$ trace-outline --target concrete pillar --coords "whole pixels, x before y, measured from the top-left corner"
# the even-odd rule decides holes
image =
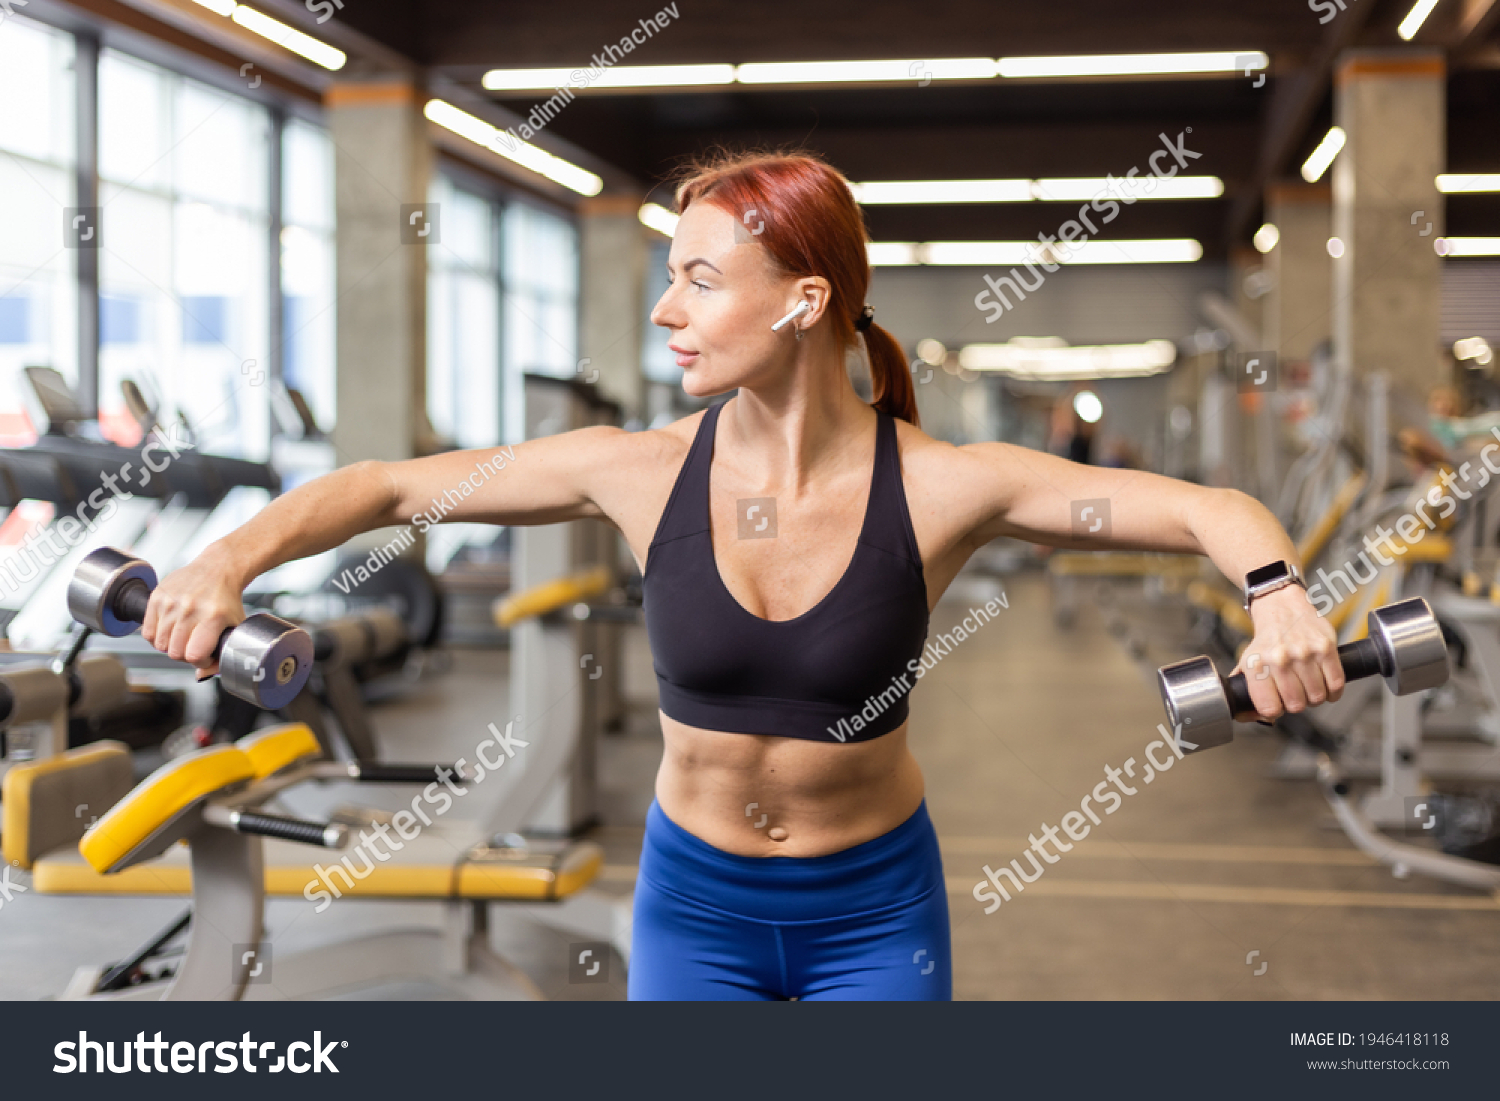
[[[1238,396],[1235,384],[1220,371],[1210,371],[1203,374],[1197,413],[1199,440],[1199,479],[1202,484],[1218,487],[1242,488],[1241,464],[1237,460],[1241,446],[1241,427],[1238,419],[1233,413]]]
[[[335,147],[337,320],[336,325],[337,422],[333,437],[340,465],[367,459],[398,461],[414,457],[428,432],[425,409],[426,299],[427,248],[439,246],[443,229],[440,211],[435,218],[427,203],[433,160],[418,90],[405,79],[338,81],[324,93],[329,129]]]
[[[1264,269],[1264,257],[1254,249],[1247,246],[1231,248],[1227,270],[1228,283],[1226,299],[1252,331],[1250,335],[1259,336],[1262,328],[1264,308],[1264,294],[1251,293],[1255,286],[1254,276]],[[1257,341],[1256,348],[1262,347]]]
[[[1309,362],[1315,347],[1332,337],[1332,262],[1327,243],[1332,234],[1332,192],[1328,184],[1299,184],[1287,182],[1269,186],[1265,198],[1266,220],[1280,231],[1277,244],[1265,257],[1268,290],[1264,298],[1264,329],[1266,346],[1277,353],[1284,373],[1289,365]]]
[[[1233,474],[1230,484],[1265,500],[1274,493],[1279,481],[1273,410],[1262,393],[1239,392],[1237,398],[1240,414],[1239,436],[1230,463]],[[1258,354],[1266,350],[1263,338],[1265,295],[1263,290],[1264,258],[1256,249],[1245,246],[1232,248],[1229,259],[1227,301],[1242,324],[1229,332],[1235,347],[1245,358],[1234,357],[1228,365],[1238,379],[1240,364],[1264,362]]]
[[[626,418],[647,419],[645,383],[641,359],[646,303],[646,268],[649,252],[648,231],[636,217],[642,200],[638,195],[608,195],[582,201],[579,207],[580,233],[580,380],[596,382],[603,394],[621,405]]]
[[[1333,230],[1343,249],[1333,262],[1334,348],[1336,367],[1365,376],[1382,370],[1394,386],[1420,403],[1429,388],[1446,378],[1440,338],[1440,261],[1433,244],[1442,234],[1443,203],[1434,181],[1445,165],[1445,64],[1441,52],[1427,50],[1356,50],[1343,53],[1336,69],[1335,120],[1348,137],[1332,168]]]

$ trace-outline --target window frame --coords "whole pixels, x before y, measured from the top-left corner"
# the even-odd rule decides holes
[[[581,266],[581,228],[576,211],[567,206],[546,200],[525,189],[497,178],[440,149],[434,149],[433,178],[445,177],[449,186],[487,201],[491,208],[492,242],[498,308],[497,327],[497,360],[495,367],[500,376],[498,421],[502,444],[518,442],[525,439],[522,400],[522,371],[510,369],[507,359],[506,301],[512,288],[507,278],[505,259],[507,210],[513,205],[523,205],[568,223],[580,241],[577,263]],[[581,347],[581,283],[579,279],[579,289],[574,298],[573,321],[575,347]]]

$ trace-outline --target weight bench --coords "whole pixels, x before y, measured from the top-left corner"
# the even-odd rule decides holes
[[[308,856],[309,847],[344,849],[354,833],[397,817],[363,808],[341,809],[328,824],[290,819],[263,812],[262,805],[293,784],[322,780],[432,784],[436,774],[432,767],[361,765],[318,760],[321,748],[306,724],[292,723],[257,731],[233,745],[212,746],[167,763],[125,795],[83,833],[76,850],[54,849],[32,861],[33,889],[41,894],[193,896],[193,920],[186,956],[170,985],[160,981],[105,990],[105,968],[80,967],[64,998],[270,999],[311,997],[392,981],[440,981],[469,998],[538,999],[542,996],[524,974],[491,952],[486,942],[490,902],[557,903],[581,892],[602,869],[603,851],[593,842],[563,842],[539,852],[477,843],[473,830],[436,821],[395,845],[375,840],[357,857]],[[302,898],[320,911],[343,897],[432,900],[444,904],[444,927],[385,931],[274,960],[271,982],[258,982],[255,958],[262,941],[263,900],[267,895]],[[97,759],[113,752],[90,747],[12,771],[6,786],[74,778],[69,801],[93,786],[102,804],[106,776]],[[181,919],[130,962],[136,970],[184,925]],[[42,821],[42,804],[32,800],[32,815]],[[67,836],[65,822],[47,837]],[[12,841],[7,800],[7,851]]]

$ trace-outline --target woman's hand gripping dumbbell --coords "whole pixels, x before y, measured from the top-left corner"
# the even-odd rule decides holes
[[[1337,653],[1346,681],[1381,675],[1394,695],[1406,695],[1445,684],[1449,677],[1448,649],[1434,614],[1424,597],[1414,597],[1369,611],[1366,638],[1339,646]],[[1233,720],[1251,722],[1260,719],[1245,673],[1237,673],[1225,680],[1207,657],[1196,657],[1162,667],[1158,671],[1158,682],[1173,734],[1185,752],[1222,745],[1233,739]]]
[[[225,690],[266,710],[277,710],[287,705],[299,693],[310,675],[313,661],[313,641],[307,631],[275,616],[260,612],[221,630],[211,650],[205,650],[205,639],[183,633],[182,628],[164,630],[157,616],[147,641],[168,655],[214,672],[209,662],[216,662]],[[76,621],[111,638],[129,635],[146,624],[151,595],[158,585],[154,569],[145,562],[110,548],[98,548],[82,560],[69,583],[67,597],[70,614]],[[220,609],[225,617],[243,611],[238,594],[233,594],[234,608]]]

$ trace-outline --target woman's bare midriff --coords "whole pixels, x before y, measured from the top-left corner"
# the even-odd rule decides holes
[[[706,730],[679,723],[659,711],[666,746],[655,788],[660,808],[672,822],[717,848],[736,855],[811,857],[830,855],[881,836],[903,823],[918,809],[924,795],[923,777],[907,745],[907,725],[864,743],[828,743],[792,738]]]

